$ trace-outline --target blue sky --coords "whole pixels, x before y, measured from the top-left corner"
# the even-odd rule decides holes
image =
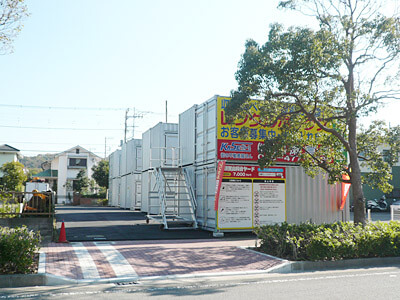
[[[150,0],[146,1],[58,0],[29,0],[27,4],[30,15],[24,22],[24,28],[14,43],[14,53],[0,56],[0,81],[2,93],[0,100],[0,134],[0,144],[6,143],[21,150],[22,154],[29,156],[41,153],[54,153],[63,151],[78,144],[104,157],[105,141],[107,137],[107,154],[115,150],[123,136],[125,108],[145,113],[141,119],[136,119],[135,137],[140,138],[142,133],[150,127],[165,119],[165,100],[168,100],[168,121],[177,123],[179,114],[193,105],[202,103],[214,95],[228,95],[236,86],[234,75],[247,38],[251,38],[261,43],[265,42],[270,23],[279,22],[286,25],[307,24],[310,20],[297,13],[283,11],[276,9],[278,1],[254,0],[243,1],[227,0],[180,1],[176,0],[162,1]],[[394,125],[399,123],[398,118],[390,116],[391,107],[381,111],[381,115]],[[29,107],[39,106],[47,108]]]

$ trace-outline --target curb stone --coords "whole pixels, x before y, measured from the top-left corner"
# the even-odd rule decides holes
[[[279,266],[271,272],[276,273],[283,273],[310,272],[315,271],[338,270],[360,268],[387,267],[395,266],[400,264],[400,257],[379,257],[375,258],[371,258],[349,259],[337,261],[291,261],[286,264]]]

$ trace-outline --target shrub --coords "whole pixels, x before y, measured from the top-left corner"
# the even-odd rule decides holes
[[[335,260],[355,258],[370,257],[400,256],[400,223],[396,222],[384,223],[379,222],[375,223],[369,223],[364,227],[348,222],[338,222],[338,223],[319,225],[307,223],[297,225],[284,223],[280,225],[275,225],[263,226],[255,229],[255,232],[261,240],[260,251],[276,256],[292,260]]]
[[[101,206],[107,206],[108,204],[108,199],[99,199],[98,201],[97,199],[97,204]]]
[[[41,239],[40,234],[29,230],[24,226],[20,228],[16,228],[0,227],[0,274],[20,274],[33,273],[35,266],[35,258],[40,247],[40,243]]]

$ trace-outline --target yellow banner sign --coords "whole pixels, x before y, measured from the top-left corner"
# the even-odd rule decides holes
[[[225,97],[217,97],[217,139],[222,140],[242,140],[239,135],[241,129],[245,127],[250,131],[246,141],[264,141],[268,137],[275,137],[281,133],[280,127],[282,127],[284,121],[279,121],[269,126],[262,123],[260,111],[258,107],[260,101],[254,100],[249,101],[252,105],[249,111],[249,114],[243,119],[235,119],[232,124],[227,124],[226,118],[225,109],[231,98]],[[310,122],[308,127],[304,129],[303,134],[305,140],[314,140],[318,139],[318,135],[321,130],[319,127],[312,122]]]

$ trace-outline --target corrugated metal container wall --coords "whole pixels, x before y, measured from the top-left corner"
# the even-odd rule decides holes
[[[143,133],[142,138],[143,167],[143,171],[147,170],[164,165],[165,166],[177,165],[179,156],[178,141],[178,124],[172,123],[162,123],[160,122],[152,128]]]
[[[148,212],[149,208],[149,196],[150,186],[151,182],[150,182],[152,175],[151,176],[152,171],[146,171],[142,173],[141,178],[142,181],[141,186],[142,191],[141,196],[141,206],[140,210],[143,212]]]
[[[195,160],[195,143],[196,121],[196,113],[197,105],[194,105],[189,109],[179,115],[179,139],[180,161],[180,165],[186,166],[184,165],[194,164]]]
[[[348,204],[343,212],[339,210],[341,198],[341,184],[329,185],[326,180],[321,176],[312,178],[304,173],[302,167],[285,165],[286,173],[286,221],[290,223],[298,223],[310,221],[317,224],[334,222],[339,221],[347,221],[351,219]],[[196,167],[195,172],[196,183],[195,190],[197,202],[197,210],[196,212],[197,220],[201,228],[211,230],[216,229],[216,215],[214,210],[215,196],[216,172],[216,163]]]
[[[212,163],[216,162],[216,152],[217,140],[216,136],[217,124],[216,125],[217,117],[216,115],[217,111],[217,96],[214,97],[202,104],[197,106],[196,113],[196,151],[195,155],[196,155],[195,161],[197,165]]]
[[[120,178],[114,178],[111,183],[112,189],[112,191],[109,205],[115,207],[119,205],[119,198],[120,188],[119,181],[120,183]]]
[[[126,174],[127,174],[135,172],[141,172],[142,170],[142,150],[141,152],[142,144],[142,140],[138,139],[132,139],[126,143]]]
[[[141,174],[132,174],[133,185],[132,192],[132,201],[130,209],[133,210],[140,209],[141,207],[141,193],[142,195],[141,186]]]
[[[121,208],[125,208],[127,184],[127,176],[122,176],[120,179],[120,185],[119,202],[119,207]]]
[[[112,168],[110,173],[111,173],[112,178],[115,178],[121,175],[120,170],[120,162],[121,150],[117,150],[113,152],[112,157]]]
[[[125,143],[121,146],[120,155],[120,175],[122,175],[122,176],[128,173],[127,170],[127,144]]]
[[[126,183],[125,200],[125,204],[123,208],[128,209],[130,209],[132,205],[133,192],[134,188],[133,183],[133,175],[131,174],[124,176],[126,179]]]
[[[310,221],[317,224],[326,223],[330,223],[338,221],[345,221],[349,220],[349,208],[348,204],[343,212],[339,210],[341,199],[341,184],[329,185],[326,179],[321,176],[313,178],[305,174],[302,168],[298,166],[285,166],[286,170],[286,212],[287,222],[292,223],[298,223]]]
[[[209,164],[198,167],[196,167],[195,172],[195,191],[197,203],[196,217],[199,224],[203,229],[214,230],[216,227],[216,214],[214,209],[215,197],[216,175],[216,164]]]

